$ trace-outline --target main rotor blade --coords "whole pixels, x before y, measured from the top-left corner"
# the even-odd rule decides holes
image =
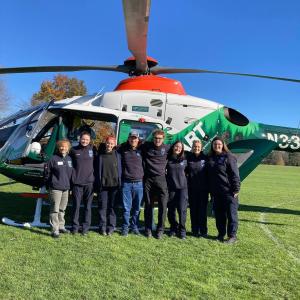
[[[123,65],[117,65],[115,66],[47,66],[25,67],[18,67],[4,68],[0,68],[0,74],[26,73],[45,72],[66,72],[77,71],[96,70],[111,71],[127,73],[127,75],[130,71],[130,67]]]
[[[147,63],[147,53],[146,49],[147,45],[147,38],[149,17],[150,7],[151,0],[123,0],[123,6],[126,28],[128,48],[136,59],[136,70],[142,73],[146,72],[148,68]]]
[[[300,80],[298,79],[289,78],[272,76],[264,75],[253,74],[241,73],[234,72],[214,71],[202,69],[192,69],[184,68],[164,67],[156,66],[152,68],[151,68],[150,72],[155,75],[161,74],[165,74],[186,73],[206,73],[217,74],[230,75],[245,76],[252,77],[269,79],[294,82],[300,83]]]

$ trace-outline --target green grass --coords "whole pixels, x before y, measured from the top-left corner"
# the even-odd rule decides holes
[[[227,245],[216,242],[213,238],[207,239],[198,239],[189,236],[185,241],[166,237],[162,240],[148,239],[141,237],[131,236],[124,238],[117,234],[111,237],[100,236],[94,231],[86,237],[78,236],[64,236],[57,240],[50,238],[48,230],[39,229],[29,230],[0,225],[0,299],[186,299],[300,299],[300,168],[291,167],[261,166],[243,182],[240,199],[238,244]],[[9,180],[2,176],[0,180],[0,215],[23,221],[31,220],[35,202],[19,198],[16,193],[31,189],[20,184],[3,185]],[[214,219],[209,217],[209,233],[211,237],[216,235]],[[42,219],[47,220],[47,209],[44,210]]]

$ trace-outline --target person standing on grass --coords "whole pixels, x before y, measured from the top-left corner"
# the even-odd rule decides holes
[[[97,173],[97,181],[96,185],[98,186],[98,208],[100,220],[99,225],[99,234],[104,235],[112,235],[115,229],[116,225],[115,203],[116,203],[117,194],[121,185],[121,178],[122,172],[121,157],[119,153],[115,150],[116,142],[116,138],[113,136],[108,136],[106,139],[105,144],[100,144],[99,149],[99,161]]]
[[[94,161],[96,154],[95,148],[91,144],[91,136],[89,132],[83,131],[80,135],[80,140],[78,146],[72,148],[70,152],[70,156],[72,157],[74,168],[73,177],[72,175],[73,185],[72,193],[73,195],[73,216],[72,233],[77,234],[79,230],[80,222],[79,224],[80,206],[83,199],[84,205],[84,221],[82,225],[82,235],[87,235],[91,224],[91,208],[93,199],[94,171]]]
[[[71,147],[70,143],[66,138],[57,142],[57,154],[54,154],[49,161],[45,164],[44,173],[44,178],[46,186],[49,190],[50,206],[50,223],[52,230],[51,234],[53,238],[58,238],[60,233],[70,233],[65,227],[65,219],[64,219],[66,207],[67,207],[71,178],[73,169],[71,157],[68,154]]]
[[[216,226],[218,231],[218,235],[217,239],[223,243],[227,231],[228,240],[226,240],[226,243],[234,243],[236,240],[238,225],[238,196],[240,188],[240,181],[239,172],[236,159],[229,151],[226,145],[221,137],[216,137],[212,140],[211,149],[208,159],[207,166],[209,185],[209,190],[214,200],[214,209],[216,222]]]
[[[166,174],[167,156],[170,146],[163,143],[165,134],[163,130],[158,129],[153,132],[153,141],[142,144],[141,147],[144,163],[144,168],[145,172],[144,177],[144,196],[145,208],[144,212],[145,216],[145,234],[148,238],[152,237],[153,211],[153,202],[156,197],[158,203],[158,213],[157,238],[160,239],[163,237],[166,216],[168,197],[168,189],[166,179]]]
[[[139,235],[139,216],[141,203],[143,196],[143,175],[144,177],[143,162],[141,152],[142,151],[138,148],[139,144],[139,133],[133,129],[129,134],[127,142],[120,145],[118,151],[121,155],[122,167],[122,191],[123,213],[123,222],[121,235],[128,236],[129,226],[133,234]],[[131,219],[129,218],[132,211]]]
[[[168,218],[170,225],[170,237],[177,235],[182,239],[186,239],[186,226],[185,228],[188,200],[187,181],[185,173],[187,165],[184,153],[184,144],[180,141],[176,141],[171,147],[169,151],[168,157],[168,161],[166,169],[167,175],[166,175],[168,187],[169,194],[168,211]],[[177,222],[176,217],[176,209],[179,216],[179,223]]]
[[[208,194],[208,183],[206,171],[206,167],[207,157],[202,151],[202,144],[200,140],[194,140],[192,146],[191,152],[186,152],[187,162],[187,174],[188,182],[189,202],[191,223],[191,227],[193,236],[198,237],[207,237],[208,228],[207,227],[207,216]]]

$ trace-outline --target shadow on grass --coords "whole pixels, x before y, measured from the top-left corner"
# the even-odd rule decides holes
[[[248,211],[266,213],[274,213],[283,214],[296,215],[300,215],[300,210],[295,210],[280,208],[274,208],[262,206],[257,206],[241,204],[239,206],[239,211]]]
[[[271,222],[264,222],[252,220],[244,219],[239,219],[239,221],[244,222],[248,222],[260,224],[269,225],[287,226],[291,226],[290,225],[281,223]]]

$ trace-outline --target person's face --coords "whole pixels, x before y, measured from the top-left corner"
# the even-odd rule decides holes
[[[218,140],[215,140],[213,143],[213,149],[216,154],[221,154],[223,150],[223,145],[222,141]]]
[[[67,143],[62,143],[60,144],[58,150],[59,148],[59,153],[63,155],[66,155],[68,152],[69,148]]]
[[[106,152],[111,152],[115,146],[116,144],[115,140],[114,139],[111,139],[107,140],[105,144],[106,146]]]
[[[154,145],[158,147],[162,145],[164,140],[164,136],[160,134],[158,134],[154,136],[153,139]]]
[[[183,148],[181,143],[176,143],[174,146],[173,150],[173,154],[178,155],[181,153],[182,149]]]
[[[90,136],[86,134],[85,134],[81,136],[80,140],[80,144],[84,147],[89,145],[90,143]]]
[[[200,143],[194,143],[192,147],[192,151],[195,155],[199,155],[202,149],[202,144]]]
[[[136,148],[137,147],[139,142],[139,138],[134,136],[130,136],[128,139],[129,144],[132,148]]]

